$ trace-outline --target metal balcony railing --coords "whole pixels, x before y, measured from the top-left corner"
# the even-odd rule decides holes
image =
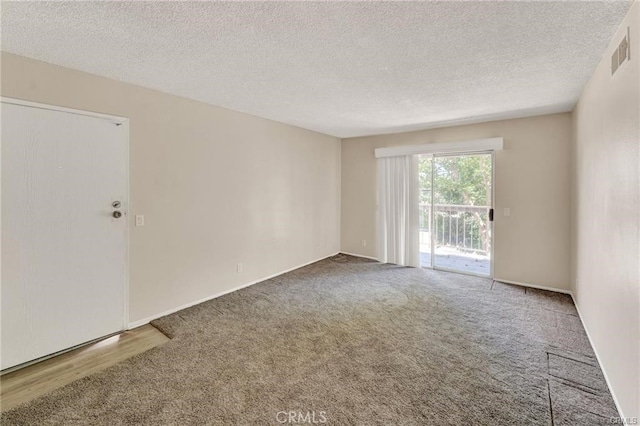
[[[444,246],[454,248],[458,251],[486,255],[490,254],[491,228],[489,218],[489,206],[474,206],[439,204],[434,205],[433,212],[430,204],[420,204],[420,244],[430,246],[432,235],[436,247]]]

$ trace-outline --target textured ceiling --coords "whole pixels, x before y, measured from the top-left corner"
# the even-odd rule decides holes
[[[340,137],[396,132],[451,124],[565,111],[570,111],[630,5],[629,1],[605,2],[231,2],[2,2],[2,50],[276,120]]]

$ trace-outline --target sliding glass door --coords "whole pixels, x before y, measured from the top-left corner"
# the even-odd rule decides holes
[[[493,175],[493,157],[491,153],[421,156],[419,162],[420,204],[420,244],[421,266],[485,276],[491,276],[492,231]]]

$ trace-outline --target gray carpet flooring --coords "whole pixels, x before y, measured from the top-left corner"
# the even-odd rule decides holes
[[[2,425],[232,424],[281,424],[282,412],[294,412],[336,425],[606,425],[617,413],[570,296],[507,285],[480,278],[428,270],[385,265],[348,256],[339,255],[152,322],[172,339],[166,344],[2,414]]]

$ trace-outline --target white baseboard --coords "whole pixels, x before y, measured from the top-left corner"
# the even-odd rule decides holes
[[[360,254],[351,253],[343,251],[341,251],[338,253],[352,256],[357,257],[379,261],[377,258],[369,256],[362,255]]]
[[[560,293],[567,294],[573,297],[572,291],[568,290],[538,285],[510,280],[506,280],[498,278],[493,278],[493,281],[496,281],[504,283],[517,285],[525,287],[533,288],[543,290]]]
[[[250,286],[258,283],[281,275],[322,260],[340,254],[337,251],[336,253],[314,260],[262,278],[246,283],[224,291],[182,305],[162,312],[137,321],[131,322],[127,325],[129,330],[145,325],[158,318],[160,318],[190,307],[222,296]]]
[[[579,317],[587,336],[593,351],[596,356],[597,361],[605,379],[606,383],[614,401],[616,408],[621,419],[626,419],[616,396],[614,392],[609,379],[607,375],[606,371],[595,346],[588,329],[584,321],[581,313],[577,303],[572,292],[571,295]],[[625,420],[625,424],[627,424]]]

